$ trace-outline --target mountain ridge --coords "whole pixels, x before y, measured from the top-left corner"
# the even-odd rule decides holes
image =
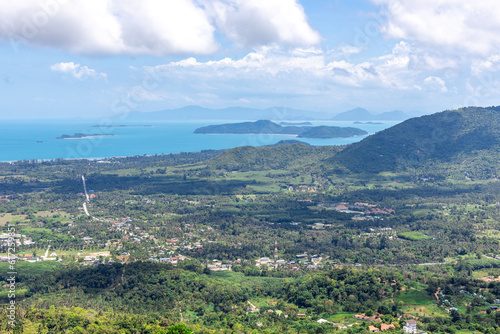
[[[485,155],[493,159],[499,160],[500,144],[500,107],[481,108],[477,107],[469,107],[455,110],[448,110],[430,115],[412,118],[389,128],[367,137],[359,142],[349,145],[329,161],[338,163],[352,171],[377,173],[385,171],[404,170],[410,168],[418,168],[434,164],[434,168],[439,169],[444,165],[449,164],[456,166],[469,158],[474,159],[481,155]]]
[[[247,120],[270,119],[284,121],[332,120],[361,121],[385,120],[392,121],[404,120],[410,117],[410,116],[400,111],[395,111],[387,112],[375,115],[362,108],[358,108],[342,112],[332,117],[333,112],[322,112],[297,109],[276,106],[264,109],[241,107],[229,107],[218,109],[207,108],[195,105],[178,108],[147,112],[133,111],[127,113],[127,120],[141,122],[180,120]],[[366,119],[362,117],[353,118],[351,115],[353,110],[359,109],[365,110]],[[124,120],[120,117],[120,121]]]

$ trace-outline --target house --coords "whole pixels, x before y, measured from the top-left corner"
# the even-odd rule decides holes
[[[411,320],[406,320],[406,324],[403,328],[403,329],[405,332],[406,333],[416,333],[417,331],[417,324],[416,320],[410,319]]]
[[[299,313],[298,315],[297,313],[297,317],[306,317],[306,314]]]
[[[379,329],[377,327],[370,325],[368,328],[371,333],[375,333],[379,332]]]
[[[366,321],[380,321],[380,315],[377,313],[375,313],[371,316],[367,316],[367,315],[363,313],[364,314],[357,314],[353,316],[356,319]]]
[[[494,305],[491,305],[489,306],[492,311],[497,311],[498,310],[498,306]]]
[[[328,320],[324,319],[320,318],[322,319],[317,320],[317,322],[321,324],[326,323],[330,323]]]
[[[392,324],[386,324],[382,323],[381,326],[380,330],[383,331],[385,331],[391,329],[395,329],[395,326]]]

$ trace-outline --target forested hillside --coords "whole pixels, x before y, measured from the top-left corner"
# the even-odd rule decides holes
[[[333,163],[337,162],[353,171],[377,173],[384,171],[402,171],[414,168],[432,168],[436,170],[442,170],[450,165],[457,165],[472,160],[481,164],[476,169],[493,167],[499,158],[500,146],[500,107],[478,108],[472,107],[447,111],[411,119],[370,136],[359,142],[348,146],[331,160]],[[483,158],[487,159],[486,164],[480,162]],[[496,174],[495,167],[490,173]]]

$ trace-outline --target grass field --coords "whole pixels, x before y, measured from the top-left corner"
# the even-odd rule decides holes
[[[0,226],[5,226],[7,223],[12,222],[23,222],[26,220],[27,216],[23,215],[13,215],[9,213],[4,213],[0,214]]]
[[[418,232],[404,232],[398,234],[398,237],[413,241],[423,240],[432,238],[428,236],[427,236],[422,233]]]
[[[332,316],[327,320],[330,320],[336,323],[352,323],[357,322],[355,321],[357,320],[352,317],[356,314],[355,313],[347,312],[338,312],[338,313]]]
[[[418,316],[445,316],[448,314],[443,310],[436,306],[436,300],[432,297],[425,291],[425,287],[420,285],[404,292],[396,298],[395,296],[394,301],[397,302],[403,302],[402,310],[406,313]]]

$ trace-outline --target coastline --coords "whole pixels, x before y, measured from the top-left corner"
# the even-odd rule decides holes
[[[74,137],[62,138],[60,137],[54,139],[61,140],[77,140],[93,138],[105,137],[116,136],[115,134],[104,134],[100,135],[91,135],[79,137]]]
[[[293,134],[271,133],[246,133],[242,134],[238,133],[194,133],[192,134],[201,135],[253,135],[267,135],[286,136],[293,137],[301,139],[317,139],[322,140],[322,139],[326,140],[333,139],[345,139],[359,137],[364,136],[368,136],[371,134],[354,135],[346,137],[330,137],[326,138],[320,137],[301,137],[297,134]]]
[[[296,137],[299,135],[295,134],[291,134],[273,133],[197,133],[193,132],[193,134],[200,135],[200,134],[203,135],[268,135],[285,136]]]
[[[304,138],[298,138],[298,134],[286,134],[278,133],[264,134],[260,133],[242,134],[228,134],[223,136],[219,133],[201,133],[207,136],[198,136],[192,132],[207,123],[182,122],[174,124],[160,124],[150,128],[112,129],[108,132],[103,129],[93,129],[77,124],[50,124],[41,128],[38,122],[0,125],[0,143],[2,150],[0,157],[0,161],[8,163],[19,161],[51,161],[59,158],[70,159],[97,159],[114,158],[186,152],[200,152],[204,150],[212,150],[227,149],[242,146],[262,146],[274,144],[280,140],[299,140],[315,146],[332,145],[345,145],[364,139],[363,135],[347,138],[328,139]],[[81,133],[86,136],[63,141],[54,139],[62,134]],[[370,134],[384,129],[389,125],[365,125],[366,129]],[[112,137],[102,136],[106,134],[116,134]],[[35,143],[42,139],[45,143]],[[340,124],[336,122],[330,122],[335,125]]]

